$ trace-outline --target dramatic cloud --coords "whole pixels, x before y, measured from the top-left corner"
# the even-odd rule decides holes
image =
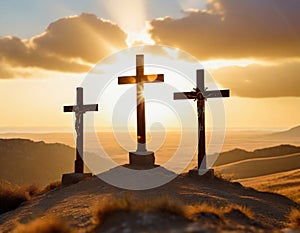
[[[15,68],[10,66],[12,65],[8,65],[4,63],[0,62],[0,79],[9,79],[22,77],[23,78],[31,77],[33,72],[34,71],[24,68]]]
[[[38,50],[29,46],[27,42],[15,37],[7,37],[0,40],[0,56],[1,60],[10,65],[14,67],[37,67],[49,70],[57,70],[67,72],[84,72],[89,70],[89,66],[80,64],[74,61],[65,59],[61,57]]]
[[[14,73],[6,67],[2,66],[4,65],[0,63],[1,68],[0,69],[0,78],[3,79],[8,79],[16,77],[16,75],[14,75]]]
[[[44,33],[29,40],[22,40],[16,37],[5,37],[0,39],[0,62],[7,64],[13,67],[34,67],[43,69],[77,73],[86,72],[90,69],[90,63],[94,63],[113,52],[125,47],[126,34],[116,25],[98,18],[90,14],[83,14],[78,16],[61,19],[51,24]],[[4,74],[8,77],[12,76],[3,69],[0,73]]]
[[[49,26],[44,34],[33,39],[32,41],[36,49],[42,50],[65,57],[80,58],[91,63],[96,63],[97,61],[113,52],[118,51],[119,49],[127,47],[125,41],[127,36],[118,26],[113,24],[110,22],[101,20],[94,15],[88,14],[83,14],[78,17],[72,17],[58,20]]]
[[[178,19],[169,18],[158,19],[151,22],[152,29],[149,31],[156,43],[177,47],[193,55],[202,60],[217,58],[259,58],[267,59],[287,57],[300,57],[300,13],[299,15],[300,4],[300,0],[220,0],[210,0],[207,6],[207,11],[188,12],[186,17]]]
[[[280,64],[270,66],[256,65],[252,65],[245,67],[232,67],[222,68],[218,70],[212,72],[214,79],[224,87],[231,89],[232,95],[244,97],[252,97],[256,98],[267,97],[300,97],[300,90],[299,92],[300,80],[299,76],[300,72],[300,62],[288,62]]]

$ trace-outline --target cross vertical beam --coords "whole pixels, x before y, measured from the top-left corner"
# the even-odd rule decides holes
[[[206,169],[206,147],[205,128],[205,99],[200,97],[197,101],[198,124],[198,169]],[[197,70],[197,87],[202,93],[205,91],[204,82],[204,70]]]
[[[84,168],[82,156],[83,156],[83,123],[84,125],[83,118],[83,113],[79,112],[75,112],[76,119],[75,128],[77,133],[76,142],[76,152],[75,169],[75,173],[83,173],[83,166]],[[83,88],[77,88],[77,107],[79,107],[83,106]]]
[[[136,89],[137,96],[136,94],[137,108],[137,151],[141,151],[142,152],[147,151],[146,144],[146,132],[145,111],[145,100],[143,94],[144,88],[144,84],[142,80],[142,79],[144,75],[144,56],[142,55],[137,55],[136,58],[136,78],[137,82]]]
[[[136,55],[136,76],[124,76],[118,77],[118,83],[119,85],[126,84],[136,84],[136,91],[137,113],[137,151],[141,152],[145,152],[147,151],[146,144],[146,131],[145,108],[145,100],[143,95],[144,87],[144,83],[149,83],[164,82],[164,76],[163,74],[159,74],[145,75],[144,72],[144,55],[140,54],[141,55]]]
[[[175,100],[186,99],[193,99],[198,102],[197,103],[198,123],[198,170],[202,169],[205,170],[207,169],[206,164],[206,154],[205,131],[205,100],[209,98],[228,97],[230,96],[230,91],[228,90],[219,90],[207,91],[204,84],[204,71],[202,68],[201,70],[197,70],[197,85],[192,92],[184,92],[174,93],[174,98]]]
[[[83,104],[83,88],[79,87],[77,89],[77,94],[76,99],[77,105],[73,106],[64,106],[64,112],[74,112],[75,114],[76,119],[75,123],[76,137],[76,157],[74,171],[76,173],[83,173],[84,169],[83,154],[83,131],[84,127],[83,114],[87,112],[88,111],[98,111],[98,104],[86,105]]]

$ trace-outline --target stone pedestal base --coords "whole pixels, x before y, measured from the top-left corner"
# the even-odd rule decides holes
[[[192,169],[194,170],[189,170],[188,175],[189,173],[189,176],[195,177],[199,177],[209,179],[213,179],[214,177],[214,169]]]
[[[77,183],[80,181],[85,179],[89,177],[92,177],[92,173],[71,173],[69,174],[63,174],[62,177],[62,185],[69,185]]]
[[[144,167],[149,168],[154,167],[155,161],[154,152],[148,151],[143,152],[137,151],[135,152],[129,152],[129,165],[131,166]]]

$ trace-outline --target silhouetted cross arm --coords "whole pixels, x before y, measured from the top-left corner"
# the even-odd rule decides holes
[[[75,173],[83,173],[83,158],[82,160],[83,152],[83,114],[90,111],[98,111],[98,104],[92,104],[84,105],[83,102],[83,88],[77,88],[77,105],[71,106],[64,106],[64,112],[74,112],[75,114],[76,119],[75,124],[75,129],[77,134],[76,141],[76,152],[75,169]]]
[[[146,136],[145,109],[145,103],[143,93],[144,87],[144,83],[153,83],[164,82],[164,75],[162,74],[155,74],[145,75],[144,72],[144,55],[137,55],[136,58],[136,76],[122,76],[118,77],[118,83],[119,85],[128,84],[136,84],[136,91],[137,113],[137,140],[138,146],[137,151],[146,151]]]
[[[98,104],[89,104],[91,105],[75,106],[64,106],[64,112],[80,112],[84,113],[90,111],[98,111]]]
[[[141,81],[139,82],[145,83],[149,83],[164,82],[164,75],[162,74],[155,74],[151,75],[145,75],[141,77]],[[136,76],[120,76],[118,79],[118,83],[119,85],[126,84],[138,84]]]
[[[205,100],[209,98],[228,97],[230,96],[230,91],[228,90],[206,90],[204,83],[204,71],[202,68],[201,70],[197,70],[197,82],[196,87],[193,91],[189,92],[180,92],[174,93],[174,99],[176,100],[187,99],[192,99],[197,100],[198,125],[198,169],[206,169],[206,165],[205,132]]]

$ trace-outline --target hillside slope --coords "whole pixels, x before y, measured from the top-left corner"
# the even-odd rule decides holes
[[[215,167],[215,169],[223,175],[231,177],[233,179],[240,179],[244,178],[255,177],[270,174],[281,172],[288,171],[300,168],[300,153],[293,154],[280,156],[264,158],[257,158],[239,161],[239,162],[230,163],[222,166]]]
[[[295,126],[297,127],[294,127],[288,130],[280,132],[273,133],[271,136],[282,137],[296,137],[300,138],[300,126]]]
[[[300,168],[295,170],[285,172],[281,172],[273,174],[251,178],[240,179],[235,181],[242,183],[240,184],[242,184],[247,187],[251,187],[261,191],[266,191],[278,193],[286,196],[300,203]]]
[[[112,213],[105,220],[99,228],[99,232],[136,232],[137,226],[144,227],[144,232],[156,232],[152,229],[167,227],[163,232],[189,232],[193,229],[198,231],[205,232],[207,227],[213,228],[209,232],[222,232],[227,229],[231,232],[261,232],[262,229],[277,229],[285,227],[285,224],[287,215],[292,208],[300,208],[298,204],[283,196],[275,194],[260,192],[253,189],[245,188],[238,183],[233,183],[215,178],[200,178],[194,175],[182,174],[171,182],[161,187],[149,190],[139,191],[133,191],[125,190],[113,187],[100,180],[96,176],[71,186],[59,188],[36,198],[26,203],[17,209],[0,216],[0,232],[8,232],[16,226],[16,222],[26,223],[37,218],[44,218],[49,215],[60,218],[74,229],[81,230],[80,232],[85,232],[89,229],[95,228],[94,214],[99,202],[103,206],[106,201]],[[233,213],[222,220],[218,218],[213,213],[213,209],[206,207],[203,213],[199,211],[199,215],[195,216],[198,220],[193,221],[181,220],[178,222],[173,219],[178,219],[168,212],[167,207],[163,210],[149,214],[134,211],[126,212],[118,212],[118,208],[113,206],[108,198],[114,197],[121,200],[118,205],[124,206],[123,196],[132,196],[137,204],[144,199],[148,199],[166,196],[166,197],[181,201],[184,205],[190,206],[194,206],[205,203],[213,205],[217,209],[229,205],[237,205],[243,207],[247,207],[254,215],[252,220],[246,220],[243,214],[238,211]],[[121,218],[123,224],[118,224]],[[147,202],[151,205],[153,202]]]
[[[49,144],[42,142],[34,142],[30,140],[22,139],[0,139],[0,179],[5,179],[12,183],[20,185],[29,185],[35,182],[41,185],[46,185],[51,182],[61,179],[61,174],[64,173],[72,172],[74,160],[75,152],[74,148],[58,143]]]
[[[298,147],[291,145],[280,145],[278,146],[268,148],[258,149],[257,149],[252,152],[247,151],[242,149],[236,149],[229,151],[221,153],[220,154],[218,158],[214,164],[214,166],[218,166],[240,161],[244,160],[260,158],[265,158],[279,156],[297,153],[300,153],[300,147]]]

